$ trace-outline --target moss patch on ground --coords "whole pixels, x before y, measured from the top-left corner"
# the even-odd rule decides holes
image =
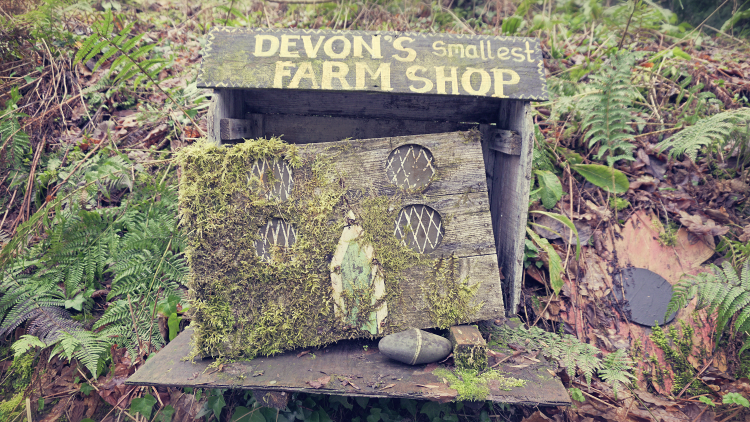
[[[695,369],[686,358],[693,353],[693,338],[694,328],[680,319],[680,331],[672,324],[666,333],[660,326],[655,326],[652,330],[650,337],[656,346],[664,352],[664,357],[666,362],[671,368],[674,375],[673,382],[672,393],[676,394],[682,390],[689,382],[690,385],[685,392],[694,396],[712,392],[712,390],[701,381],[695,377]],[[658,360],[653,359],[654,364],[658,364]]]
[[[509,391],[513,388],[525,386],[527,381],[506,376],[500,371],[492,369],[482,372],[467,369],[463,370],[459,369],[451,370],[440,368],[433,371],[434,375],[447,381],[450,388],[454,389],[458,392],[457,400],[464,401],[481,401],[486,400],[490,393],[490,381],[494,388]]]
[[[346,143],[339,143],[322,153],[310,154],[297,147],[275,138],[246,141],[231,147],[219,146],[202,141],[181,150],[178,157],[182,173],[180,181],[180,213],[189,241],[187,255],[191,269],[189,283],[195,329],[193,355],[207,355],[225,359],[251,358],[257,355],[270,355],[302,346],[320,346],[342,339],[375,337],[361,328],[367,324],[371,314],[386,302],[389,314],[381,327],[384,334],[409,328],[400,326],[401,284],[406,270],[435,274],[435,286],[430,303],[441,326],[468,319],[474,310],[469,304],[478,286],[467,287],[466,280],[456,281],[457,259],[437,260],[415,252],[394,236],[394,225],[403,202],[399,195],[386,196],[346,189],[346,175],[338,173],[334,164],[338,153],[345,151]],[[359,288],[341,293],[349,314],[342,316],[337,314],[332,294],[330,263],[344,228],[352,223],[361,226],[365,233],[357,242],[373,245],[374,258],[371,263],[383,277],[386,295],[373,301],[373,288]],[[270,260],[258,256],[255,243],[261,239],[259,229],[274,218],[295,228],[295,242],[287,248],[272,247]],[[275,182],[273,170],[259,176],[250,170],[258,159],[270,162],[282,159],[293,169],[293,186],[287,200],[277,200],[273,194]]]

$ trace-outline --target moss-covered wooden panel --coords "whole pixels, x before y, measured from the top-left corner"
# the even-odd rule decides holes
[[[439,327],[496,317],[504,312],[478,131],[437,134],[290,146],[277,139],[251,140],[229,147],[200,142],[181,151],[180,199],[182,220],[190,240],[191,291],[196,329],[194,337],[195,353],[234,358],[273,354],[298,347],[322,345],[341,339],[378,336],[412,327]]]

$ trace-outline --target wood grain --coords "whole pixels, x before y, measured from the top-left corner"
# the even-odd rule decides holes
[[[497,119],[497,111],[502,100],[492,98],[464,97],[421,96],[414,94],[388,95],[379,93],[357,92],[334,92],[318,91],[314,92],[287,90],[251,90],[234,90],[235,94],[244,100],[247,112],[261,114],[276,114],[301,116],[308,115],[353,117],[358,118],[404,119],[415,120],[490,123],[495,123]],[[243,115],[231,116],[239,118]]]
[[[258,358],[248,361],[224,363],[222,370],[209,369],[215,360],[198,358],[193,362],[184,358],[189,354],[192,331],[189,327],[149,360],[133,375],[126,381],[126,385],[167,386],[202,388],[223,388],[295,392],[362,397],[405,398],[446,402],[456,399],[457,393],[433,374],[434,365],[411,366],[394,361],[379,353],[376,341],[342,341],[324,348],[312,350],[308,349],[311,353],[298,357],[299,350],[264,358]],[[570,406],[570,398],[559,379],[550,376],[547,365],[533,364],[523,369],[507,365],[498,368],[509,376],[526,380],[526,385],[506,391],[490,386],[489,401],[529,405]],[[330,376],[330,380],[318,390],[310,384],[325,376]]]
[[[532,38],[361,31],[294,30],[254,28],[215,28],[208,34],[208,42],[198,79],[198,88],[246,88],[327,91],[359,91],[395,94],[444,95],[489,98],[504,98],[542,101],[548,99],[542,54],[538,40]]]
[[[533,135],[533,123],[531,119],[531,104],[520,102],[506,102],[500,109],[498,127],[514,131],[521,135],[521,150],[519,155],[512,155],[496,151],[495,158],[494,179],[491,208],[499,264],[505,278],[504,288],[506,311],[510,315],[514,315],[517,311],[520,298],[523,264],[523,248],[527,221],[531,174]]]
[[[432,121],[397,119],[379,119],[321,116],[299,116],[251,114],[247,114],[247,119],[230,119],[222,120],[222,124],[227,124],[230,128],[226,132],[222,131],[222,142],[235,140],[279,136],[286,142],[302,144],[338,141],[346,139],[362,139],[450,132],[470,129],[478,125],[444,121]],[[243,131],[238,128],[248,128]]]

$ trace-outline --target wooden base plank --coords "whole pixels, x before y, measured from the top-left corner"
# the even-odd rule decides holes
[[[214,359],[197,360],[193,363],[185,360],[190,351],[190,338],[193,331],[189,328],[148,361],[125,382],[129,385],[170,386],[201,388],[219,388],[248,389],[258,391],[279,391],[352,396],[419,399],[445,402],[456,399],[457,393],[432,374],[437,364],[411,366],[394,361],[379,353],[376,342],[363,340],[345,341],[319,349],[306,349],[310,352],[302,355],[299,350],[271,357],[257,358],[249,361],[224,364],[221,370],[208,368]],[[511,377],[527,380],[526,385],[507,391],[490,388],[489,401],[528,405],[570,405],[569,395],[558,378],[552,377],[544,364],[536,364],[525,368],[499,367]]]

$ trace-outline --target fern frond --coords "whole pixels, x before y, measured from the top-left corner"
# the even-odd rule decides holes
[[[698,121],[693,125],[681,130],[667,139],[657,144],[658,149],[665,151],[671,148],[668,154],[670,158],[686,156],[695,161],[699,150],[703,147],[715,144],[723,146],[727,144],[729,139],[740,131],[747,133],[750,120],[750,108],[742,108],[716,114]]]
[[[602,67],[599,73],[590,76],[591,80],[589,85],[593,92],[586,97],[581,106],[584,113],[582,127],[586,132],[583,137],[590,147],[599,144],[599,150],[595,158],[602,159],[609,153],[608,160],[610,166],[620,159],[634,160],[632,153],[634,146],[629,142],[633,128],[629,125],[633,118],[632,97],[641,97],[631,82],[631,69],[639,55],[631,53],[626,53],[614,56],[610,64]]]
[[[630,385],[631,380],[637,378],[630,372],[633,367],[633,363],[623,348],[618,350],[605,356],[601,368],[598,372],[599,376],[608,384],[612,387],[616,400],[620,385]]]
[[[716,330],[717,338],[720,337],[733,317],[737,316],[734,322],[734,332],[747,331],[750,327],[750,259],[743,263],[741,271],[739,275],[729,263],[725,261],[720,268],[712,263],[709,267],[709,272],[684,277],[673,288],[673,294],[667,309],[667,316],[686,306],[688,302],[698,296],[698,309],[706,307],[709,312],[716,312]]]

